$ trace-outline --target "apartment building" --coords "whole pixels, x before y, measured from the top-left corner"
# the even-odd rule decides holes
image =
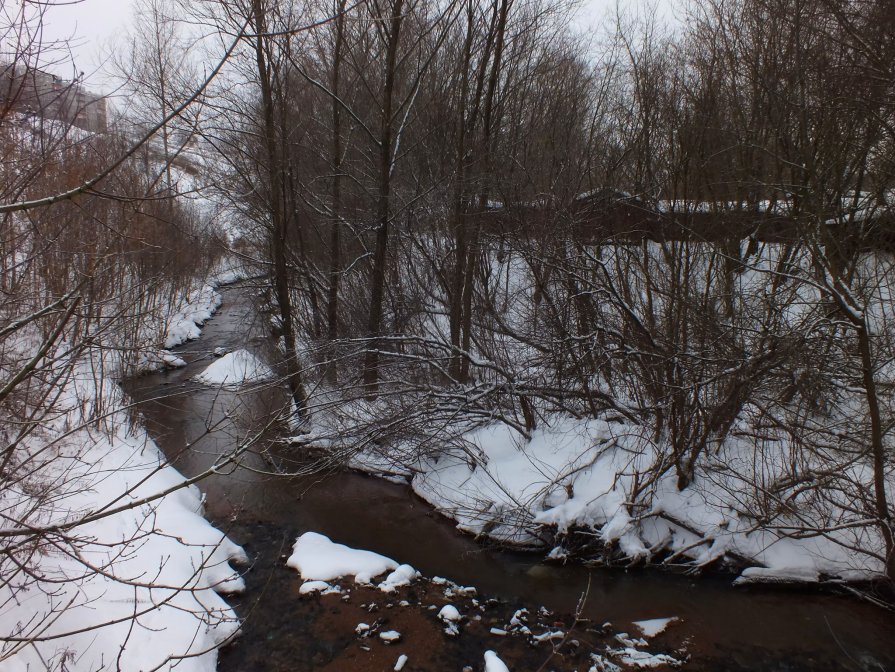
[[[105,98],[88,92],[76,81],[67,81],[53,74],[17,63],[11,64],[0,63],[0,103],[4,112],[10,110],[34,115],[63,122],[91,132],[101,132],[107,129],[107,108]]]

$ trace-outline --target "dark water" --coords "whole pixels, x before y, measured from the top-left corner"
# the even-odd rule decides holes
[[[282,566],[296,536],[310,529],[352,546],[373,550],[410,564],[428,576],[444,576],[510,602],[521,601],[571,613],[590,580],[584,615],[598,623],[608,621],[625,630],[632,620],[676,616],[684,621],[675,628],[688,639],[692,659],[688,669],[723,670],[895,670],[895,617],[888,612],[851,598],[804,589],[732,588],[728,576],[689,577],[651,570],[589,570],[579,566],[544,565],[536,556],[491,549],[462,534],[404,486],[349,472],[287,478],[273,474],[277,467],[300,468],[303,462],[288,462],[290,451],[275,441],[283,431],[276,417],[286,398],[284,390],[266,385],[234,392],[210,389],[189,380],[213,361],[214,348],[246,348],[273,362],[275,355],[263,319],[255,312],[255,290],[240,286],[223,289],[224,303],[214,319],[205,326],[202,338],[177,350],[190,363],[185,368],[129,380],[124,388],[134,398],[152,436],[181,472],[191,477],[250,439],[257,439],[242,456],[240,467],[227,467],[199,484],[207,497],[206,512],[256,559],[256,566],[246,574],[248,589],[236,609],[246,617],[245,635],[234,648],[243,652],[259,646],[293,661],[294,669],[313,669],[315,664],[295,622],[304,606],[285,597],[281,582],[295,583],[296,575]],[[223,656],[220,669],[241,670],[240,655]],[[275,647],[269,633],[276,628],[291,628],[292,637],[277,637]]]

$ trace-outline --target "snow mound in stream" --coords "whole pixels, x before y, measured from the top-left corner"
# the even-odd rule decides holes
[[[650,638],[654,637],[662,633],[667,629],[669,625],[678,621],[678,617],[670,617],[666,618],[657,618],[638,621],[634,621],[633,625],[639,629],[643,637]]]
[[[354,576],[357,583],[370,584],[373,578],[386,573],[391,572],[378,587],[382,590],[388,592],[399,586],[407,585],[419,576],[418,572],[408,565],[400,565],[390,558],[371,551],[355,549],[331,541],[327,536],[314,532],[306,532],[297,538],[293,548],[293,553],[287,561],[287,566],[296,569],[306,581],[324,582],[347,576]]]
[[[485,672],[509,672],[509,668],[507,666],[498,656],[494,651],[489,650],[485,652],[484,656],[485,666]]]
[[[236,388],[245,384],[270,379],[274,377],[273,371],[257,357],[245,349],[240,349],[225,355],[210,365],[201,373],[194,377],[196,381],[211,386],[221,386],[229,388]]]
[[[332,542],[327,536],[313,532],[307,532],[296,539],[291,557],[287,561],[287,566],[297,569],[304,580],[323,581],[331,581],[340,577],[354,575],[357,583],[370,583],[373,577],[383,574],[398,567],[398,563],[391,559],[370,551],[360,550]]]

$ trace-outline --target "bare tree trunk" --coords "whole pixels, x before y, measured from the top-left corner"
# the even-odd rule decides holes
[[[371,282],[371,303],[369,311],[367,333],[369,341],[365,359],[363,380],[368,396],[375,397],[378,391],[379,377],[379,350],[381,344],[385,283],[387,272],[390,217],[391,182],[393,159],[393,104],[396,74],[396,62],[402,22],[403,0],[394,0],[385,35],[387,40],[385,74],[379,144],[379,172],[377,204],[377,226]]]
[[[885,544],[886,562],[886,575],[891,580],[895,580],[895,538],[893,534],[891,513],[888,504],[885,477],[885,449],[883,441],[883,424],[874,373],[872,346],[866,318],[864,323],[857,327],[858,342],[861,359],[862,383],[867,401],[868,411],[871,427],[871,447],[873,467],[873,477],[875,510],[881,534]]]
[[[168,113],[167,70],[163,50],[164,46],[161,31],[162,19],[157,2],[152,2],[149,7],[152,13],[154,36],[153,50],[158,74],[160,119],[165,119]],[[173,183],[171,168],[171,158],[169,136],[170,130],[166,123],[161,130],[165,164],[166,188],[170,193]]]
[[[342,134],[341,104],[339,100],[343,37],[344,33],[344,14],[347,0],[339,0],[337,8],[336,29],[333,59],[332,94],[331,102],[332,110],[332,155],[331,159],[333,170],[331,190],[331,216],[332,220],[330,232],[329,284],[327,296],[327,334],[329,343],[332,348],[339,335],[338,321],[339,313],[339,289],[341,269],[341,228],[340,224],[341,210]],[[338,376],[336,361],[329,361],[327,368],[327,378],[331,384],[336,384]],[[333,359],[334,352],[330,349],[330,358]]]
[[[253,21],[256,34],[254,46],[262,98],[263,134],[268,163],[269,193],[269,204],[272,227],[270,239],[270,247],[274,270],[274,292],[282,325],[282,334],[285,344],[285,363],[290,390],[299,415],[306,411],[306,397],[302,380],[301,368],[295,352],[295,334],[290,290],[288,260],[288,220],[284,195],[284,175],[282,157],[278,150],[277,134],[275,122],[271,72],[265,51],[264,39],[266,24],[262,0],[252,0]]]
[[[512,0],[501,0],[494,39],[494,55],[488,82],[488,87],[484,102],[482,126],[483,130],[482,145],[484,153],[482,163],[485,179],[478,198],[478,212],[485,212],[488,203],[493,159],[493,149],[492,145],[494,113],[496,92],[501,73],[503,51],[507,21]],[[478,249],[481,235],[481,224],[475,226],[470,243],[469,258],[465,267],[462,294],[462,350],[468,352],[471,346],[472,332],[472,299],[474,292],[474,281]],[[465,382],[469,376],[469,359],[464,357],[461,365],[460,380]]]
[[[461,323],[463,312],[463,304],[462,299],[468,253],[468,228],[465,184],[467,172],[467,137],[469,94],[469,68],[471,61],[472,42],[474,37],[474,11],[470,0],[467,6],[467,27],[463,50],[463,60],[459,74],[461,78],[460,97],[457,114],[457,134],[455,148],[457,162],[456,167],[454,203],[454,267],[448,290],[449,300],[449,326],[451,347],[459,349],[461,346]],[[450,373],[453,378],[461,380],[462,356],[457,355],[451,358]]]

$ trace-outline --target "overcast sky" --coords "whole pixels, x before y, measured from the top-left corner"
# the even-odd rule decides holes
[[[132,0],[82,0],[74,4],[63,4],[52,6],[47,10],[44,40],[70,40],[77,70],[86,72],[88,82],[100,86],[103,78],[94,74],[101,64],[103,54],[108,52],[108,45],[125,30],[130,18]],[[615,0],[583,0],[580,18],[582,25],[596,25],[609,9],[615,6]],[[53,68],[61,76],[69,77],[72,73],[70,67],[64,70]],[[618,0],[623,4],[637,0]],[[659,0],[662,4],[670,0]]]
[[[62,4],[49,7],[45,15],[44,34],[44,41],[69,40],[73,52],[76,68],[85,72],[89,76],[97,68],[100,61],[101,49],[126,27],[130,18],[131,0],[83,0],[76,4]],[[70,73],[60,72],[66,76]]]

